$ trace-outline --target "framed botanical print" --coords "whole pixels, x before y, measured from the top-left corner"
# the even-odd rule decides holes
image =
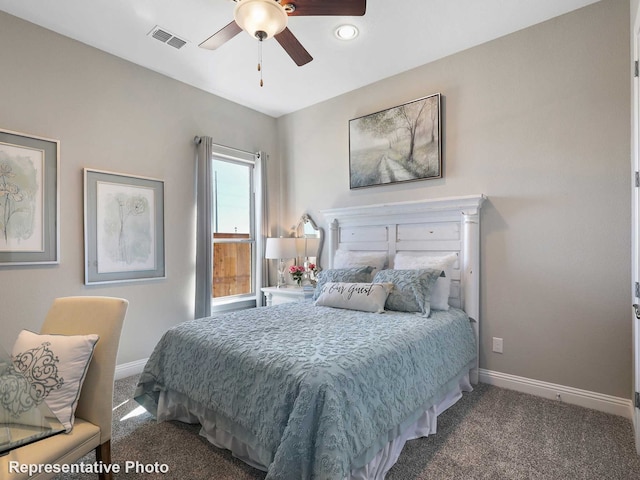
[[[156,179],[90,169],[84,169],[85,284],[107,283],[140,280],[160,279],[166,277],[164,246],[164,181]]]
[[[6,130],[0,130],[0,265],[58,264],[60,248],[59,241],[59,159],[60,141]]]

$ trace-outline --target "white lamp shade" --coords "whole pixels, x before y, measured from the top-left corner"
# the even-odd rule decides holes
[[[234,18],[237,24],[250,35],[258,37],[257,32],[263,32],[267,35],[263,39],[268,39],[281,32],[287,25],[288,17],[284,8],[280,4],[273,0],[239,0],[234,11]]]
[[[266,238],[265,258],[270,259],[283,259],[294,258],[297,256],[296,243],[296,238],[290,237],[282,237],[278,238]]]

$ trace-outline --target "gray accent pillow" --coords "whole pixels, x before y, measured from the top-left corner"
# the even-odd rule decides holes
[[[394,264],[398,270],[414,269],[426,269],[430,268],[441,269],[445,272],[436,282],[432,290],[430,299],[431,307],[435,310],[449,310],[449,304],[448,304],[450,293],[452,272],[454,263],[458,260],[458,255],[453,253],[442,256],[429,256],[431,255],[417,256],[398,252],[395,257]]]
[[[314,293],[313,300],[317,300],[321,293],[324,284],[328,282],[359,283],[370,283],[372,275],[373,267],[369,266],[365,267],[323,270],[318,273],[316,288]]]
[[[386,310],[391,310],[405,312],[417,312],[429,317],[431,308],[430,303],[431,291],[436,281],[443,272],[439,269],[397,270],[386,269],[377,273],[374,278],[374,283],[385,283],[390,282],[394,284],[394,287],[387,298],[385,306]]]

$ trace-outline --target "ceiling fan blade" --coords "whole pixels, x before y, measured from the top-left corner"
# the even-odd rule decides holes
[[[211,50],[215,50],[223,44],[231,39],[235,36],[242,31],[235,21],[233,21],[227,25],[214,34],[203,42],[199,44],[199,47]]]
[[[307,51],[288,28],[286,28],[274,37],[278,42],[294,61],[298,66],[302,66],[308,63],[313,59]]]
[[[364,16],[366,9],[366,0],[282,0],[282,5],[293,4],[296,9],[288,15],[292,16]]]

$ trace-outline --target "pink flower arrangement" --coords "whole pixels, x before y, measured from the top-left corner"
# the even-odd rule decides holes
[[[306,273],[308,272],[308,278],[311,282],[312,285],[315,285],[315,276],[318,272],[317,265],[313,263],[308,263],[307,267],[300,265],[291,265],[289,268],[289,272],[293,280],[300,286]]]
[[[289,272],[294,280],[296,281],[298,285],[300,285],[305,271],[305,267],[301,265],[293,265],[289,267]]]

